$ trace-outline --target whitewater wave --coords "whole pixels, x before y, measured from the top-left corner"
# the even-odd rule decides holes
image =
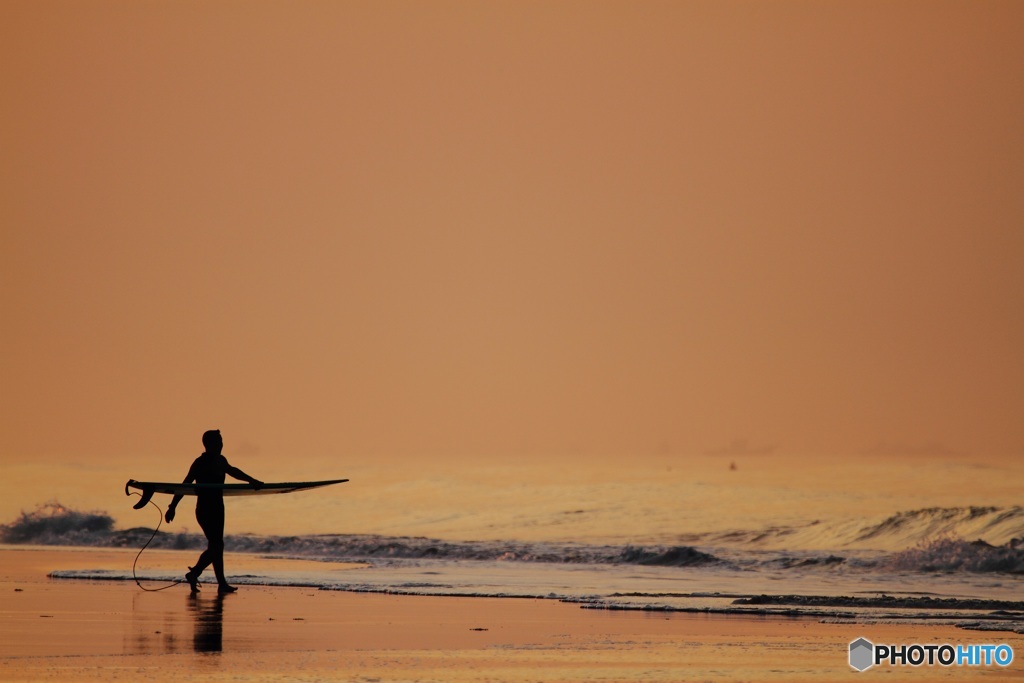
[[[633,564],[663,566],[699,566],[722,563],[720,558],[688,546],[659,547],[607,546],[579,544],[559,544],[543,542],[521,543],[502,541],[468,541],[456,542],[417,537],[391,537],[372,535],[324,535],[283,537],[245,535],[226,538],[226,546],[230,550],[268,554],[313,556],[331,559],[430,559],[587,564]]]
[[[894,570],[939,572],[962,571],[981,573],[989,572],[1012,573],[1024,573],[1024,547],[1018,548],[1016,542],[1003,546],[994,546],[982,541],[970,542],[953,538],[941,538],[898,553],[890,557],[887,564]]]
[[[49,502],[39,506],[35,511],[30,513],[22,512],[18,519],[8,525],[0,525],[0,540],[6,543],[16,544],[71,545],[105,545],[114,533],[114,519],[108,515],[100,512],[82,512],[70,509],[57,502]]]

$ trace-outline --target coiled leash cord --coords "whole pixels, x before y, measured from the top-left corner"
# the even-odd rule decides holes
[[[185,583],[185,581],[179,579],[168,585],[158,588],[148,588],[142,585],[136,574],[136,568],[137,562],[142,553],[156,537],[162,524],[164,516],[163,510],[155,503],[151,499],[147,502],[158,510],[158,523],[151,536],[142,547],[136,556],[132,566],[133,577],[136,583],[142,590],[150,592],[156,592],[168,589],[180,584]],[[139,495],[141,498],[141,493],[133,492],[129,495]]]

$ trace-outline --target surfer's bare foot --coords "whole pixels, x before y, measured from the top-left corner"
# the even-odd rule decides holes
[[[194,593],[199,591],[199,587],[198,576],[194,572],[194,568],[190,566],[190,570],[185,576],[186,581],[189,583],[191,590]]]
[[[230,593],[238,591],[237,587],[226,584],[220,584],[218,588],[218,593]]]

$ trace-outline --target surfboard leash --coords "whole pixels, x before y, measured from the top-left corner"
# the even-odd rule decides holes
[[[155,538],[158,533],[163,521],[164,515],[163,510],[154,502],[150,498],[147,502],[158,510],[158,523],[151,536],[141,548],[135,558],[132,569],[134,579],[136,583],[142,590],[150,592],[156,592],[168,589],[180,584],[185,583],[185,581],[179,579],[168,585],[158,588],[148,588],[142,585],[136,574],[136,568],[137,562],[142,553],[151,543]],[[130,495],[138,495],[142,498],[142,494],[131,491]]]

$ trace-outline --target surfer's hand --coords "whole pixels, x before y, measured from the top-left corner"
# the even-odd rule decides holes
[[[169,507],[165,514],[165,520],[167,523],[171,523],[175,516],[175,508]]]

